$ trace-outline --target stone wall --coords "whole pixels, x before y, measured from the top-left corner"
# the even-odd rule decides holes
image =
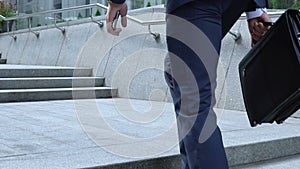
[[[2,53],[2,58],[7,59],[8,64],[18,64],[58,66],[85,67],[93,68],[95,76],[105,76],[107,85],[119,88],[119,97],[142,99],[148,99],[160,101],[171,100],[164,80],[163,71],[163,63],[166,52],[165,25],[151,26],[152,32],[157,32],[161,34],[160,40],[155,40],[151,34],[149,34],[147,26],[142,26],[129,20],[128,28],[123,29],[121,35],[117,37],[111,35],[106,32],[105,27],[101,28],[96,24],[91,22],[80,23],[73,25],[65,25],[66,33],[64,36],[59,29],[41,27],[34,30],[40,32],[40,37],[38,38],[27,30],[16,32],[17,38],[16,42],[6,34],[0,34],[0,50]],[[241,38],[236,42],[232,35],[228,34],[223,40],[219,65],[218,86],[217,91],[218,107],[222,107],[240,110],[244,109],[240,87],[237,67],[239,62],[250,49],[250,40],[247,25],[247,21],[242,17],[233,27],[231,31],[241,33]],[[146,9],[148,10],[138,10],[136,17],[145,20],[164,19],[165,15],[161,10]]]

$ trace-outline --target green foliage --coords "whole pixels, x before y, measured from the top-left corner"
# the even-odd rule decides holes
[[[11,2],[12,1],[10,1],[6,3],[4,1],[0,1],[0,15],[4,16],[5,17],[9,17],[14,16],[15,10],[16,10],[14,6]]]
[[[14,6],[11,1],[10,1],[6,3],[4,1],[0,1],[0,15],[2,15],[4,17],[10,17],[15,15],[15,10],[16,10]],[[4,26],[3,25],[3,19],[0,18],[0,27]]]
[[[59,19],[55,21],[57,22],[55,23],[62,23],[67,21],[64,19]]]
[[[77,16],[77,19],[82,19],[83,17],[81,13],[79,12]]]
[[[147,7],[151,7],[151,2],[150,4],[149,0],[146,6]]]
[[[42,26],[39,22],[36,27],[38,27]]]
[[[95,16],[101,16],[101,13],[99,9],[98,8],[95,14]]]
[[[285,9],[289,8],[293,5],[295,0],[270,0],[270,4],[271,8],[276,9]]]
[[[299,0],[295,0],[294,4],[293,4],[292,8],[296,9],[300,9],[300,4]]]

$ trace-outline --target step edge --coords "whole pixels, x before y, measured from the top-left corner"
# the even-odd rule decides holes
[[[46,92],[67,91],[78,91],[83,90],[81,91],[96,90],[117,90],[117,88],[115,88],[104,86],[106,87],[83,87],[67,88],[49,88],[33,89],[14,89],[6,90],[8,89],[2,90],[0,90],[0,94],[9,93],[18,93],[35,92]]]
[[[157,165],[151,166],[147,167],[147,162],[148,163],[154,160],[157,161],[154,163],[165,163],[165,161],[170,160],[174,160],[172,161],[171,162],[171,166],[174,167],[174,163],[179,169],[181,167],[180,156],[180,154],[178,153],[174,153],[172,154],[160,157],[143,159],[139,160],[123,162],[112,164],[110,164],[95,166],[83,168],[86,169],[120,169],[120,167],[129,166],[128,169],[133,169],[137,166],[141,166],[146,167],[149,169],[156,169]],[[270,159],[262,159],[259,161],[255,161],[248,163],[233,163],[230,161],[228,161],[230,167],[234,167],[242,165],[245,165],[253,163],[258,162],[275,159],[298,154],[300,153],[300,150],[299,152],[291,154],[286,154],[282,156],[278,156]],[[241,147],[238,145],[236,146],[225,147],[225,151],[226,151],[228,157],[230,158],[231,155],[227,153],[229,152],[231,148],[236,148]],[[268,141],[264,141],[255,143],[241,145],[244,146],[248,146],[254,144],[258,144],[262,143],[273,142],[272,140]],[[274,140],[274,141],[278,142],[279,142],[288,138],[282,138],[284,139],[280,139]],[[165,166],[162,168],[170,168],[170,166]],[[296,138],[300,140],[300,137],[298,136],[294,138]],[[146,163],[146,164],[143,164],[141,163]]]

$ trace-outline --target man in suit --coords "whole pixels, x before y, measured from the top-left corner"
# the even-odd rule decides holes
[[[228,165],[220,130],[216,122],[216,116],[213,110],[215,103],[216,73],[222,38],[223,38],[243,12],[247,12],[249,30],[252,38],[252,43],[259,40],[265,33],[269,29],[262,24],[271,21],[266,12],[267,0],[168,0],[166,7],[167,16],[166,16],[168,56],[166,57],[165,68],[165,77],[171,93],[177,118],[178,131],[180,143],[179,143],[183,169],[227,169]],[[121,22],[124,27],[127,25],[126,19],[127,7],[124,0],[111,0],[109,3],[109,9],[107,15],[107,31],[112,34],[117,35],[121,32],[121,28],[112,29],[112,24],[116,13],[119,9],[122,17]]]

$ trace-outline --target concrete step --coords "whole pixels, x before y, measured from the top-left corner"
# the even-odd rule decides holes
[[[233,169],[299,169],[300,167],[300,154],[296,154],[298,155],[289,156],[281,158],[271,160],[263,161],[262,162],[245,165],[243,165],[230,168]]]
[[[256,163],[262,161],[275,159],[287,156],[295,155],[300,153],[300,119],[292,117],[288,118],[284,123],[279,125],[275,123],[273,124],[267,124],[265,123],[256,127],[251,127],[248,120],[247,113],[242,111],[224,110],[222,116],[219,116],[220,125],[222,132],[224,143],[230,166],[235,166],[242,165],[250,163]],[[221,114],[222,110],[216,110]]]
[[[103,86],[104,82],[104,77],[36,77],[34,78],[0,78],[0,89],[30,89],[51,88],[63,88],[82,87],[99,87]]]
[[[216,110],[217,114],[222,114],[219,125],[222,131],[224,144],[230,168],[239,169],[244,167],[248,169],[247,167],[253,168],[261,168],[252,166],[262,166],[257,164],[259,164],[267,162],[270,169],[269,162],[288,157],[300,155],[300,132],[299,134],[300,126],[299,127],[300,119],[296,118],[290,118],[284,123],[279,125],[275,124],[265,124],[254,128],[250,127],[246,116],[246,112],[242,112],[230,110]],[[171,151],[160,157],[145,158],[141,160],[135,160],[119,163],[115,163],[107,165],[100,165],[92,167],[88,167],[86,168],[103,169],[122,169],[120,168],[132,169],[139,168],[139,166],[143,166],[143,168],[152,169],[161,168],[159,169],[181,168],[179,151]],[[139,147],[145,143],[134,143],[134,146]],[[160,146],[158,145],[153,145],[153,148]],[[121,149],[124,147],[120,146],[118,147]],[[123,146],[131,146],[127,144]],[[287,169],[291,167],[283,167]],[[123,123],[118,125],[124,125]],[[295,167],[298,169],[299,166]]]
[[[300,164],[300,160],[299,153],[299,146],[300,138],[289,138],[291,139],[275,140],[265,142],[259,141],[255,143],[251,144],[247,144],[243,145],[243,143],[230,147],[225,147],[229,165],[231,169],[271,169],[272,164],[278,159],[285,159],[291,156],[298,157],[292,160]],[[85,169],[124,169],[122,168],[131,169],[135,169],[140,167],[138,166],[143,166],[143,168],[152,169],[158,169],[156,168],[165,169],[181,169],[181,158],[180,154],[172,154],[166,156],[154,158],[147,158],[142,160],[132,161],[125,162],[106,165],[101,165],[92,167],[88,167]],[[283,165],[279,165],[276,169],[282,169]],[[296,168],[294,165],[294,169],[298,169],[300,166],[299,164]],[[284,149],[290,149],[288,152]],[[290,167],[283,167],[284,168],[292,168]],[[296,145],[292,144],[296,142]],[[290,151],[291,149],[295,150]]]
[[[237,166],[264,161],[280,158],[293,155],[298,154],[300,153],[300,137],[298,136],[293,136],[289,138],[287,138],[277,139],[265,141],[259,141],[247,144],[243,144],[237,145],[230,147],[226,147],[226,150],[230,166]]]
[[[82,77],[91,76],[92,74],[92,69],[88,68],[84,68],[64,67],[42,66],[21,65],[20,65],[1,65],[0,68],[0,78],[14,78],[35,77],[71,77],[73,76],[78,77]]]
[[[0,103],[9,102],[14,102],[35,101],[59,100],[78,99],[86,99],[103,98],[107,98],[116,97],[117,95],[117,89],[115,89],[108,87],[84,87],[80,88],[57,88],[35,89],[20,89],[4,90],[0,90]]]

